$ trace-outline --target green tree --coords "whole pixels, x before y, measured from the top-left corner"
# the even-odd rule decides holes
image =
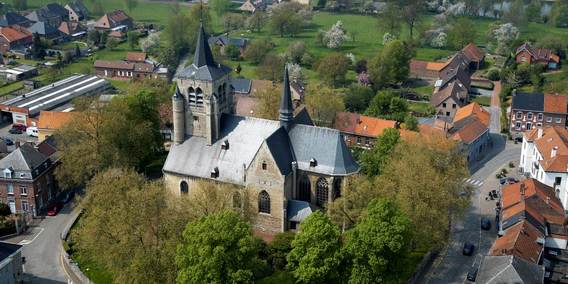
[[[125,8],[130,12],[131,12],[136,8],[138,4],[138,0],[123,0]]]
[[[155,93],[145,91],[132,95],[127,95],[112,100],[107,106],[95,100],[87,102],[91,107],[76,113],[67,125],[56,133],[56,138],[61,151],[65,153],[61,159],[62,163],[55,172],[62,187],[71,187],[83,185],[97,173],[111,167],[133,167],[141,171],[156,155],[162,149],[162,142],[159,127],[160,120],[158,110],[158,101]]]
[[[261,79],[275,81],[280,83],[283,79],[283,71],[285,62],[283,58],[277,55],[268,54],[264,58],[261,65],[259,65],[256,71],[257,74]]]
[[[269,27],[272,32],[278,34],[282,37],[287,34],[292,36],[300,32],[303,27],[304,23],[304,19],[297,13],[299,9],[295,3],[291,2],[283,2],[273,7],[271,11],[271,15],[269,21]]]
[[[475,29],[471,29],[474,24],[470,19],[466,18],[460,18],[451,26],[448,32],[448,41],[453,48],[457,50],[461,49],[468,44],[474,42],[476,35]]]
[[[376,199],[371,201],[359,222],[354,229],[347,232],[345,250],[352,263],[350,267],[351,271],[349,279],[349,283],[398,283],[408,279],[400,279],[404,271],[410,245],[412,226],[411,222],[407,216],[399,209],[395,203],[382,199]]]
[[[340,232],[338,227],[332,223],[326,215],[320,211],[316,211],[301,222],[301,226],[302,230],[298,233],[292,242],[292,249],[287,257],[288,267],[300,283],[330,283],[339,278],[338,272],[342,260],[340,248],[341,250]]]
[[[254,40],[248,44],[243,55],[245,59],[249,61],[254,64],[258,64],[262,62],[267,54],[273,49],[273,45],[270,41],[263,39]]]
[[[380,29],[389,33],[393,35],[398,35],[401,29],[402,15],[400,12],[399,8],[395,3],[391,2],[387,2],[383,10],[379,13],[378,18],[378,25]]]
[[[91,30],[87,33],[87,37],[88,41],[92,43],[94,45],[98,45],[100,42],[101,37],[99,31],[95,29],[92,30]]]
[[[541,12],[542,8],[542,4],[541,1],[537,0],[531,0],[527,6],[526,8],[526,12],[525,12],[527,20],[533,22],[540,22],[542,21]]]
[[[398,130],[393,128],[386,128],[382,134],[378,136],[376,141],[371,149],[362,153],[360,159],[361,169],[364,174],[368,176],[376,176],[382,173],[383,169],[387,165],[396,146],[400,140],[400,134]]]
[[[268,253],[267,260],[274,270],[284,270],[287,264],[286,258],[292,248],[292,242],[295,237],[295,233],[291,232],[283,232],[275,235],[272,241],[268,246]]]
[[[383,91],[380,91],[370,102],[369,106],[365,112],[368,115],[388,119],[396,120],[399,122],[403,122],[408,112],[408,103],[404,98],[400,98],[399,94],[392,90],[387,90]]]
[[[233,212],[226,211],[201,218],[199,220],[188,223],[183,233],[183,239],[178,248],[176,259],[178,270],[177,283],[251,283],[254,279],[255,270],[262,266],[258,256],[261,241],[253,237],[250,225],[237,214]]]
[[[370,78],[376,88],[382,88],[391,85],[396,85],[408,79],[410,59],[414,56],[411,47],[398,40],[393,40],[388,43],[383,50],[376,55],[368,64],[368,70]]]
[[[139,34],[137,32],[133,31],[129,31],[127,34],[127,38],[129,47],[131,50],[134,50],[136,47],[138,43]]]
[[[564,0],[558,0],[560,1],[555,1],[555,2],[552,9],[551,14],[552,23],[557,27],[564,27],[562,28],[568,27],[568,1]]]
[[[223,16],[227,11],[229,11],[231,4],[230,0],[210,0],[208,3],[215,14],[219,17]]]
[[[33,36],[31,51],[31,54],[33,58],[43,60],[46,55],[46,45],[41,39],[39,35],[40,34],[34,33]]]
[[[269,86],[271,87],[263,88],[258,91],[255,96],[257,97],[258,101],[255,108],[255,111],[252,116],[266,119],[277,120],[279,115],[280,98],[282,92],[280,86]]]
[[[336,93],[336,91],[328,87],[314,84],[308,86],[305,98],[305,104],[312,118],[317,125],[331,127],[338,112],[344,111],[345,108],[341,96]]]
[[[345,80],[345,75],[347,74],[349,62],[346,56],[340,53],[331,53],[321,59],[317,65],[317,72],[328,85],[332,86],[336,86],[342,84]]]
[[[266,21],[266,15],[261,11],[257,10],[248,18],[246,22],[247,28],[253,31],[260,32],[264,25]]]
[[[119,42],[118,40],[114,38],[111,38],[107,40],[106,45],[109,49],[113,50],[118,46]]]
[[[369,106],[370,102],[375,95],[375,92],[370,87],[357,84],[352,84],[349,89],[349,91],[345,94],[344,98],[344,102],[346,110],[359,113],[364,111]]]
[[[234,45],[227,45],[229,46],[225,46],[224,51],[225,55],[231,59],[232,60],[239,60],[240,58],[241,53],[240,48]]]
[[[419,125],[418,120],[415,116],[411,115],[407,115],[404,122],[405,128],[412,131],[416,131],[420,130],[418,128]]]
[[[78,58],[81,57],[81,51],[78,44],[77,45],[76,43],[75,48],[74,56]]]
[[[184,213],[178,209],[182,204],[173,205],[163,190],[163,185],[146,181],[144,177],[131,170],[126,170],[113,168],[100,173],[87,185],[85,198],[81,202],[83,209],[80,225],[72,231],[71,238],[76,245],[80,254],[94,260],[112,274],[116,283],[173,283],[176,277],[175,256],[175,250],[181,235],[181,230],[186,222]],[[85,164],[85,159],[81,165]]]

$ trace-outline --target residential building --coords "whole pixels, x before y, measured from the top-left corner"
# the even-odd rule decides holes
[[[37,34],[42,37],[53,41],[57,41],[62,40],[65,38],[65,34],[61,32],[60,32],[58,28],[63,21],[60,21],[57,25],[53,25],[48,22],[37,22],[28,28],[29,32],[33,34]]]
[[[103,30],[116,30],[121,29],[119,30],[129,29],[133,27],[133,22],[132,18],[127,15],[124,11],[120,10],[116,10],[109,13],[104,14],[101,18],[98,19],[94,26],[96,29]]]
[[[69,20],[69,14],[67,10],[62,6],[58,4],[54,3],[50,3],[26,15],[29,20],[36,23],[43,22],[51,26],[58,27],[62,21],[66,21]]]
[[[513,255],[508,255],[504,256],[483,256],[475,283],[494,284],[513,283],[532,284],[543,283],[544,275],[544,267],[539,265],[522,259]]]
[[[566,127],[568,112],[568,100],[566,96],[555,94],[531,93],[520,93],[513,90],[510,114],[510,129],[513,134],[522,134],[522,132],[529,131],[535,128],[554,126]]]
[[[239,10],[242,11],[247,12],[254,13],[257,9],[256,5],[250,0],[246,0],[239,8]]]
[[[56,131],[64,126],[71,121],[76,114],[72,112],[47,111],[46,111],[41,111],[38,120],[37,124],[38,132],[38,138],[39,142],[44,141],[48,137],[52,136]]]
[[[23,275],[22,250],[23,246],[21,245],[4,242],[0,242],[0,283],[5,284],[15,284],[23,282]]]
[[[147,54],[144,52],[128,52],[126,56],[126,60],[127,62],[136,63],[142,63],[146,62],[147,58]]]
[[[453,118],[458,109],[468,104],[469,100],[469,90],[471,81],[469,71],[469,63],[465,56],[462,52],[458,52],[445,66],[439,73],[439,76],[434,85],[434,91],[430,101],[435,108],[438,116],[445,117],[449,119]]]
[[[472,72],[478,69],[483,65],[485,57],[485,53],[471,42],[447,60],[442,62],[435,62],[412,59],[410,63],[410,74],[415,77],[429,80],[443,77],[442,73],[446,72],[450,69],[455,69],[457,65],[462,65],[466,68],[468,72]]]
[[[94,63],[95,74],[98,76],[116,79],[137,79],[152,78],[156,79],[160,77],[155,72],[155,68],[153,64],[147,63],[132,63],[124,61],[116,60],[118,61],[100,60],[96,60]]]
[[[69,20],[74,22],[83,21],[87,19],[89,15],[89,12],[85,5],[80,1],[75,1],[68,3],[64,8],[68,10],[69,16]]]
[[[235,207],[241,207],[244,202],[250,203],[257,213],[253,224],[255,231],[265,235],[289,230],[297,230],[301,221],[308,215],[311,208],[323,208],[341,194],[345,178],[358,172],[359,168],[338,130],[297,123],[295,119],[287,69],[285,74],[278,121],[233,115],[234,98],[230,86],[230,68],[216,62],[212,55],[203,26],[199,28],[193,63],[182,70],[176,79],[177,89],[172,98],[173,110],[173,143],[163,168],[165,186],[175,196],[189,195],[200,180],[230,184],[237,186],[232,200]]]
[[[560,57],[549,49],[543,48],[535,48],[531,46],[529,42],[526,42],[520,46],[516,49],[515,56],[516,62],[520,64],[525,62],[531,64],[542,64],[548,69],[554,70],[559,68],[560,62]]]
[[[483,66],[485,57],[485,53],[478,47],[475,44],[471,43],[467,45],[460,51],[462,51],[469,62],[469,67],[470,71],[474,71],[479,69]]]
[[[41,153],[30,144],[25,143],[2,159],[0,161],[0,201],[8,205],[13,213],[21,213],[37,215],[42,213],[47,208],[57,195],[58,191],[54,178],[55,163],[47,156]]]
[[[0,18],[0,27],[10,27],[16,25],[24,27],[29,27],[32,23],[32,21],[25,17],[15,12],[8,12],[6,13],[1,15]]]
[[[220,36],[210,37],[207,42],[211,45],[216,45],[220,47],[222,51],[228,46],[233,46],[238,47],[242,54],[246,48],[247,45],[249,40],[247,38],[235,37],[230,37],[226,35],[218,35]]]
[[[86,27],[79,22],[75,21],[63,21],[58,28],[59,32],[71,38],[77,38],[83,36],[87,34],[87,27]]]
[[[563,127],[552,127],[536,128],[524,134],[519,167],[521,171],[527,176],[535,179],[549,186],[553,187],[558,197],[562,202],[565,207],[568,203],[568,131]]]
[[[26,30],[21,28],[15,27],[0,27],[0,52],[5,53],[11,50],[16,49],[23,49],[32,44],[33,38],[32,34]]]
[[[382,119],[349,112],[338,112],[334,122],[334,128],[340,131],[345,141],[348,146],[354,146],[364,148],[372,148],[378,136],[379,136],[388,128],[398,128],[398,125],[396,121]]]
[[[460,142],[467,155],[468,162],[473,162],[481,160],[485,155],[492,145],[491,139],[489,134],[490,114],[487,110],[483,109],[480,105],[474,102],[463,107],[458,110],[455,115],[451,126],[447,131],[449,137],[454,140]]]

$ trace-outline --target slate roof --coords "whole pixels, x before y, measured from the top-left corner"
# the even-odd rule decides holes
[[[305,106],[301,106],[297,108],[296,107],[295,112],[294,123],[298,124],[302,124],[306,125],[315,126],[315,125],[306,107]]]
[[[211,50],[209,46],[206,33],[202,24],[200,24],[199,33],[193,63],[189,66],[183,69],[178,76],[179,78],[200,80],[204,80],[208,81],[215,80],[231,72],[231,68],[221,64],[216,64],[213,58]]]
[[[297,200],[288,200],[287,205],[287,219],[288,221],[297,222],[301,222],[315,210],[316,209],[312,208],[308,202]]]
[[[26,15],[27,18],[31,20],[36,22],[40,22],[47,21],[54,18],[58,18],[62,20],[68,17],[68,10],[62,6],[58,4],[54,3],[50,3]]]
[[[11,256],[23,247],[22,245],[14,244],[9,243],[1,241],[0,244],[0,263],[6,259],[7,258]]]
[[[0,16],[0,26],[4,27],[14,25],[21,25],[25,26],[31,24],[31,21],[27,18],[17,13],[13,12],[8,12]]]
[[[513,94],[511,110],[517,110],[538,111],[544,111],[544,93],[521,93],[517,92]]]
[[[251,90],[252,82],[252,80],[243,78],[231,78],[231,84],[233,87],[234,93],[246,94],[250,94]]]
[[[524,283],[528,284],[537,283],[543,283],[544,275],[544,267],[524,260],[514,256],[484,256],[481,262],[476,281],[476,283],[496,284],[509,283]]]
[[[25,143],[11,153],[0,161],[0,168],[2,169],[11,168],[16,171],[31,171],[44,162],[49,158],[38,151],[34,147],[29,144]]]
[[[291,165],[295,158],[291,143],[288,135],[285,129],[281,127],[266,139],[266,143],[282,175],[287,175],[292,171]]]
[[[24,39],[28,38],[32,35],[31,34],[9,27],[1,27],[0,30],[0,36],[2,36],[9,42],[13,42]]]
[[[60,34],[60,32],[57,27],[55,27],[51,25],[46,22],[37,22],[27,29],[32,33],[36,33],[43,36],[55,36]]]
[[[220,44],[224,46],[230,45],[235,46],[242,48],[246,47],[248,40],[249,39],[237,37],[229,37],[225,35],[219,35],[221,36],[216,36],[208,38],[208,42],[210,45],[215,44]]]
[[[85,5],[83,5],[83,3],[79,1],[74,1],[67,4],[66,7],[68,7],[72,10],[77,14],[82,17],[87,17],[89,12]]]

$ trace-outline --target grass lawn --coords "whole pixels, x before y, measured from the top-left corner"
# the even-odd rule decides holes
[[[476,96],[474,97],[473,97],[472,101],[477,103],[483,106],[490,106],[491,102],[491,97],[489,96]]]
[[[78,264],[82,272],[95,284],[99,284],[112,283],[113,279],[112,275],[99,264],[86,257],[81,255],[78,253],[73,253],[72,257]]]
[[[20,89],[23,88],[23,83],[21,80],[20,82],[16,82],[0,87],[0,97],[2,97],[10,93]]]
[[[416,116],[428,116],[432,115],[434,110],[433,109],[429,102],[409,102],[409,110],[414,113],[415,113]]]

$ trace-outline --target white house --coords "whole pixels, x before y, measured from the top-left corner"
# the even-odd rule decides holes
[[[535,179],[549,186],[553,187],[564,208],[567,208],[568,201],[568,131],[563,127],[555,127],[550,127],[534,129],[524,134],[520,162],[520,170],[527,176]]]

